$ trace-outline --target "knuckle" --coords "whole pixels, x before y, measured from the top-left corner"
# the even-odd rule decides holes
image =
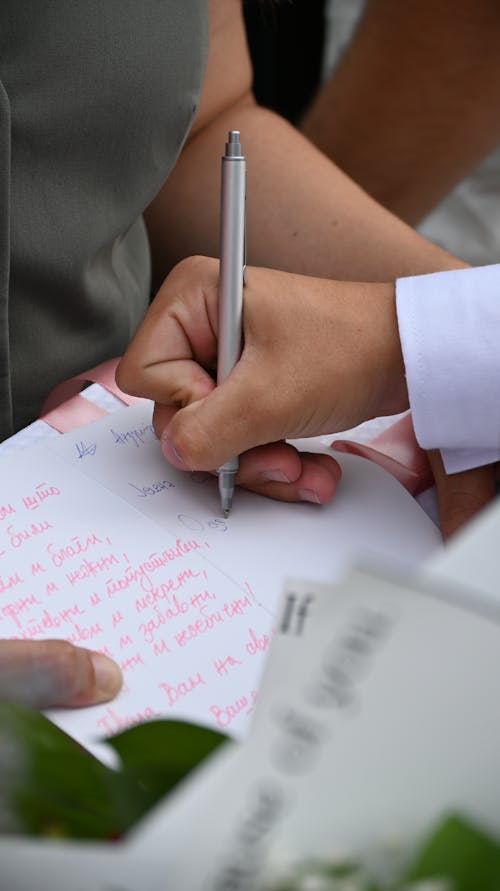
[[[195,255],[180,260],[173,268],[169,276],[170,281],[179,276],[183,278],[190,278],[195,275],[198,279],[202,275],[203,279],[207,275],[211,277],[214,271],[218,271],[218,261],[201,255]]]

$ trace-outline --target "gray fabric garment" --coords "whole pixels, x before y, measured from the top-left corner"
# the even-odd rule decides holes
[[[142,212],[164,182],[179,153],[196,109],[204,73],[208,40],[207,0],[5,0],[0,6],[0,439],[7,436],[36,417],[45,396],[56,383],[105,359],[121,354],[143,315],[149,299],[150,259]]]

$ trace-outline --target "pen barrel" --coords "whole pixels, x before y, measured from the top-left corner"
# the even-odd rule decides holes
[[[227,378],[240,356],[242,335],[242,314],[245,256],[245,212],[246,190],[246,160],[241,154],[235,157],[223,156],[221,168],[221,200],[220,253],[218,343],[217,384],[221,384]]]

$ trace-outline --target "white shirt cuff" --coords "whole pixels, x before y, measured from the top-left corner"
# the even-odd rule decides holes
[[[500,460],[500,263],[490,266],[449,271],[399,279],[396,283],[396,300],[399,330],[406,372],[409,398],[417,440],[424,449],[441,448],[446,471],[452,473]]]

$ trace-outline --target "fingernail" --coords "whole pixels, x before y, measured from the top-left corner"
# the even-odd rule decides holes
[[[163,454],[167,461],[173,466],[182,470],[186,470],[187,468],[183,460],[176,449],[172,440],[167,436],[161,438],[161,446]]]
[[[101,653],[93,651],[90,653],[95,675],[96,701],[104,701],[112,698],[120,691],[123,681],[123,677],[120,669],[117,664],[108,657]]]
[[[262,480],[266,482],[271,481],[289,483],[290,481],[289,477],[279,468],[275,468],[262,471],[260,475]]]
[[[303,501],[315,503],[320,504],[321,502],[317,494],[313,490],[305,489],[300,489],[298,493],[301,500]]]

